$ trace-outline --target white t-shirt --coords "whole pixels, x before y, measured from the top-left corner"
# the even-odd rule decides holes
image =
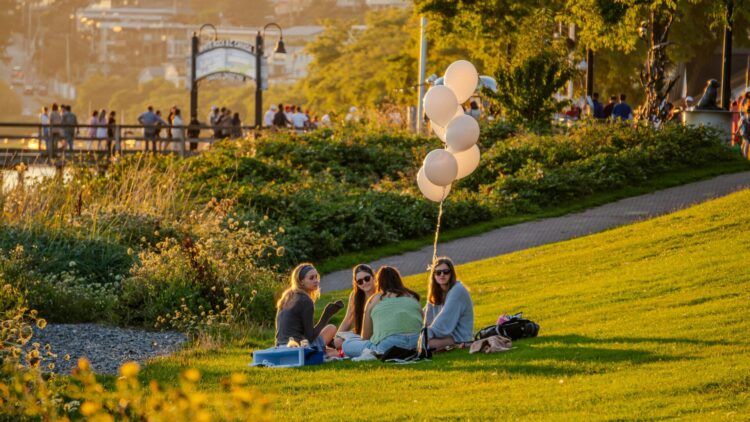
[[[299,129],[304,127],[305,123],[308,119],[306,115],[301,112],[297,112],[292,115],[291,120],[292,123],[295,128]]]
[[[181,117],[176,115],[173,119],[173,123],[172,121],[173,126],[177,126],[172,128],[172,133],[173,139],[183,139],[184,137],[184,129],[180,127],[178,127],[184,125],[184,123]]]
[[[273,120],[275,113],[274,111],[270,110],[268,110],[265,114],[263,123],[265,127],[269,127],[273,125]]]
[[[49,124],[49,118],[48,114],[44,114],[44,113],[40,115],[40,123],[45,125]]]

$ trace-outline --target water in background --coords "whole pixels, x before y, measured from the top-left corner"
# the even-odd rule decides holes
[[[56,173],[56,170],[54,166],[42,165],[30,165],[24,175],[24,185],[29,186],[35,184],[44,179],[54,177]],[[3,176],[2,179],[2,191],[6,192],[17,186],[18,180],[18,174],[16,170],[10,169],[1,170]],[[65,169],[63,175],[65,181],[70,180],[70,173],[68,169]]]

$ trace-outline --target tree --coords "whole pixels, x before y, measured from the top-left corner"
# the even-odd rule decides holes
[[[324,33],[306,47],[306,51],[314,58],[308,68],[308,76],[299,84],[311,107],[319,111],[343,111],[353,105],[375,108],[390,104],[407,104],[415,94],[417,61],[416,20],[408,10],[391,9],[367,14],[366,29],[352,32],[350,22],[336,21],[327,21]]]
[[[341,113],[353,105],[373,109],[379,109],[416,104],[418,82],[419,22],[409,9],[388,9],[369,12],[365,17],[366,29],[353,29],[351,21],[325,21],[326,29],[316,40],[307,44],[306,50],[313,58],[308,68],[308,75],[298,85],[313,109],[323,112],[337,111]],[[428,62],[427,75],[442,72],[453,60],[469,57],[467,51],[459,46],[452,35],[440,38],[431,38],[428,50]]]
[[[553,95],[565,85],[575,72],[566,59],[557,54],[546,51],[541,51],[516,63],[509,65],[495,74],[498,89],[497,94],[487,89],[485,93],[492,102],[504,107],[505,116],[512,122],[533,129],[542,129],[550,125],[550,116],[554,113],[559,112],[569,101],[557,101]]]
[[[478,59],[493,68],[501,68],[504,62],[511,62],[519,49],[514,42],[514,34],[532,31],[525,18],[542,9],[551,10],[558,24],[576,24],[574,62],[583,59],[587,48],[596,52],[596,85],[600,91],[625,92],[636,98],[643,98],[647,103],[643,112],[650,115],[666,95],[671,82],[676,76],[676,66],[672,63],[684,63],[693,59],[707,61],[706,51],[713,51],[721,41],[715,32],[726,22],[731,21],[735,34],[747,27],[747,18],[750,13],[749,0],[557,0],[524,2],[519,0],[416,0],[417,12],[428,14],[445,33],[460,34],[461,39],[472,44],[473,58]],[[734,13],[730,20],[726,19],[726,7],[729,1],[735,2]],[[539,31],[539,37],[547,38],[553,29]],[[641,27],[645,28],[643,38],[638,35]],[[640,82],[642,90],[636,91]]]
[[[485,89],[485,93],[492,102],[501,107],[506,117],[512,122],[533,129],[543,129],[550,125],[550,116],[564,107],[569,101],[559,101],[553,97],[577,72],[568,60],[568,44],[566,39],[552,36],[552,32],[548,30],[554,26],[554,16],[552,10],[540,9],[525,17],[519,24],[526,30],[513,33],[510,38],[514,46],[513,53],[508,60],[495,74],[498,89],[497,93]]]
[[[436,34],[441,35],[451,34],[455,36],[454,41],[461,43],[461,47],[467,48],[471,53],[471,59],[489,72],[493,72],[509,62],[517,50],[513,42],[515,34],[525,29],[521,23],[529,16],[539,9],[555,10],[560,7],[557,0],[529,0],[525,1],[515,0],[415,0],[416,12],[427,16],[432,24],[437,26]],[[552,35],[552,27],[548,34]]]
[[[643,120],[659,116],[659,106],[666,97],[679,76],[675,75],[672,57],[684,62],[714,48],[718,39],[711,30],[726,24],[735,24],[746,21],[749,14],[746,0],[619,0],[615,2],[604,0],[567,0],[566,16],[580,27],[579,36],[582,44],[594,50],[609,50],[616,53],[629,53],[638,48],[639,40],[645,41],[646,60],[639,72],[638,79],[644,91],[644,103],[637,113]],[[734,1],[737,12],[727,19],[727,4]]]

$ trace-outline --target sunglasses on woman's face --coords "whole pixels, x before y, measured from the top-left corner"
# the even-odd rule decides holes
[[[356,280],[357,285],[361,285],[360,286],[364,284],[364,282],[370,282],[372,279],[370,275],[368,275],[364,277]]]
[[[435,275],[440,276],[445,275],[449,275],[451,274],[451,270],[450,269],[446,269],[444,270],[435,270]]]

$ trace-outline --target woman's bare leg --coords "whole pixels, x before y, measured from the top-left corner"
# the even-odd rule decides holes
[[[332,341],[337,331],[337,327],[332,324],[327,324],[321,331],[319,335],[321,337],[322,337],[326,346]]]

